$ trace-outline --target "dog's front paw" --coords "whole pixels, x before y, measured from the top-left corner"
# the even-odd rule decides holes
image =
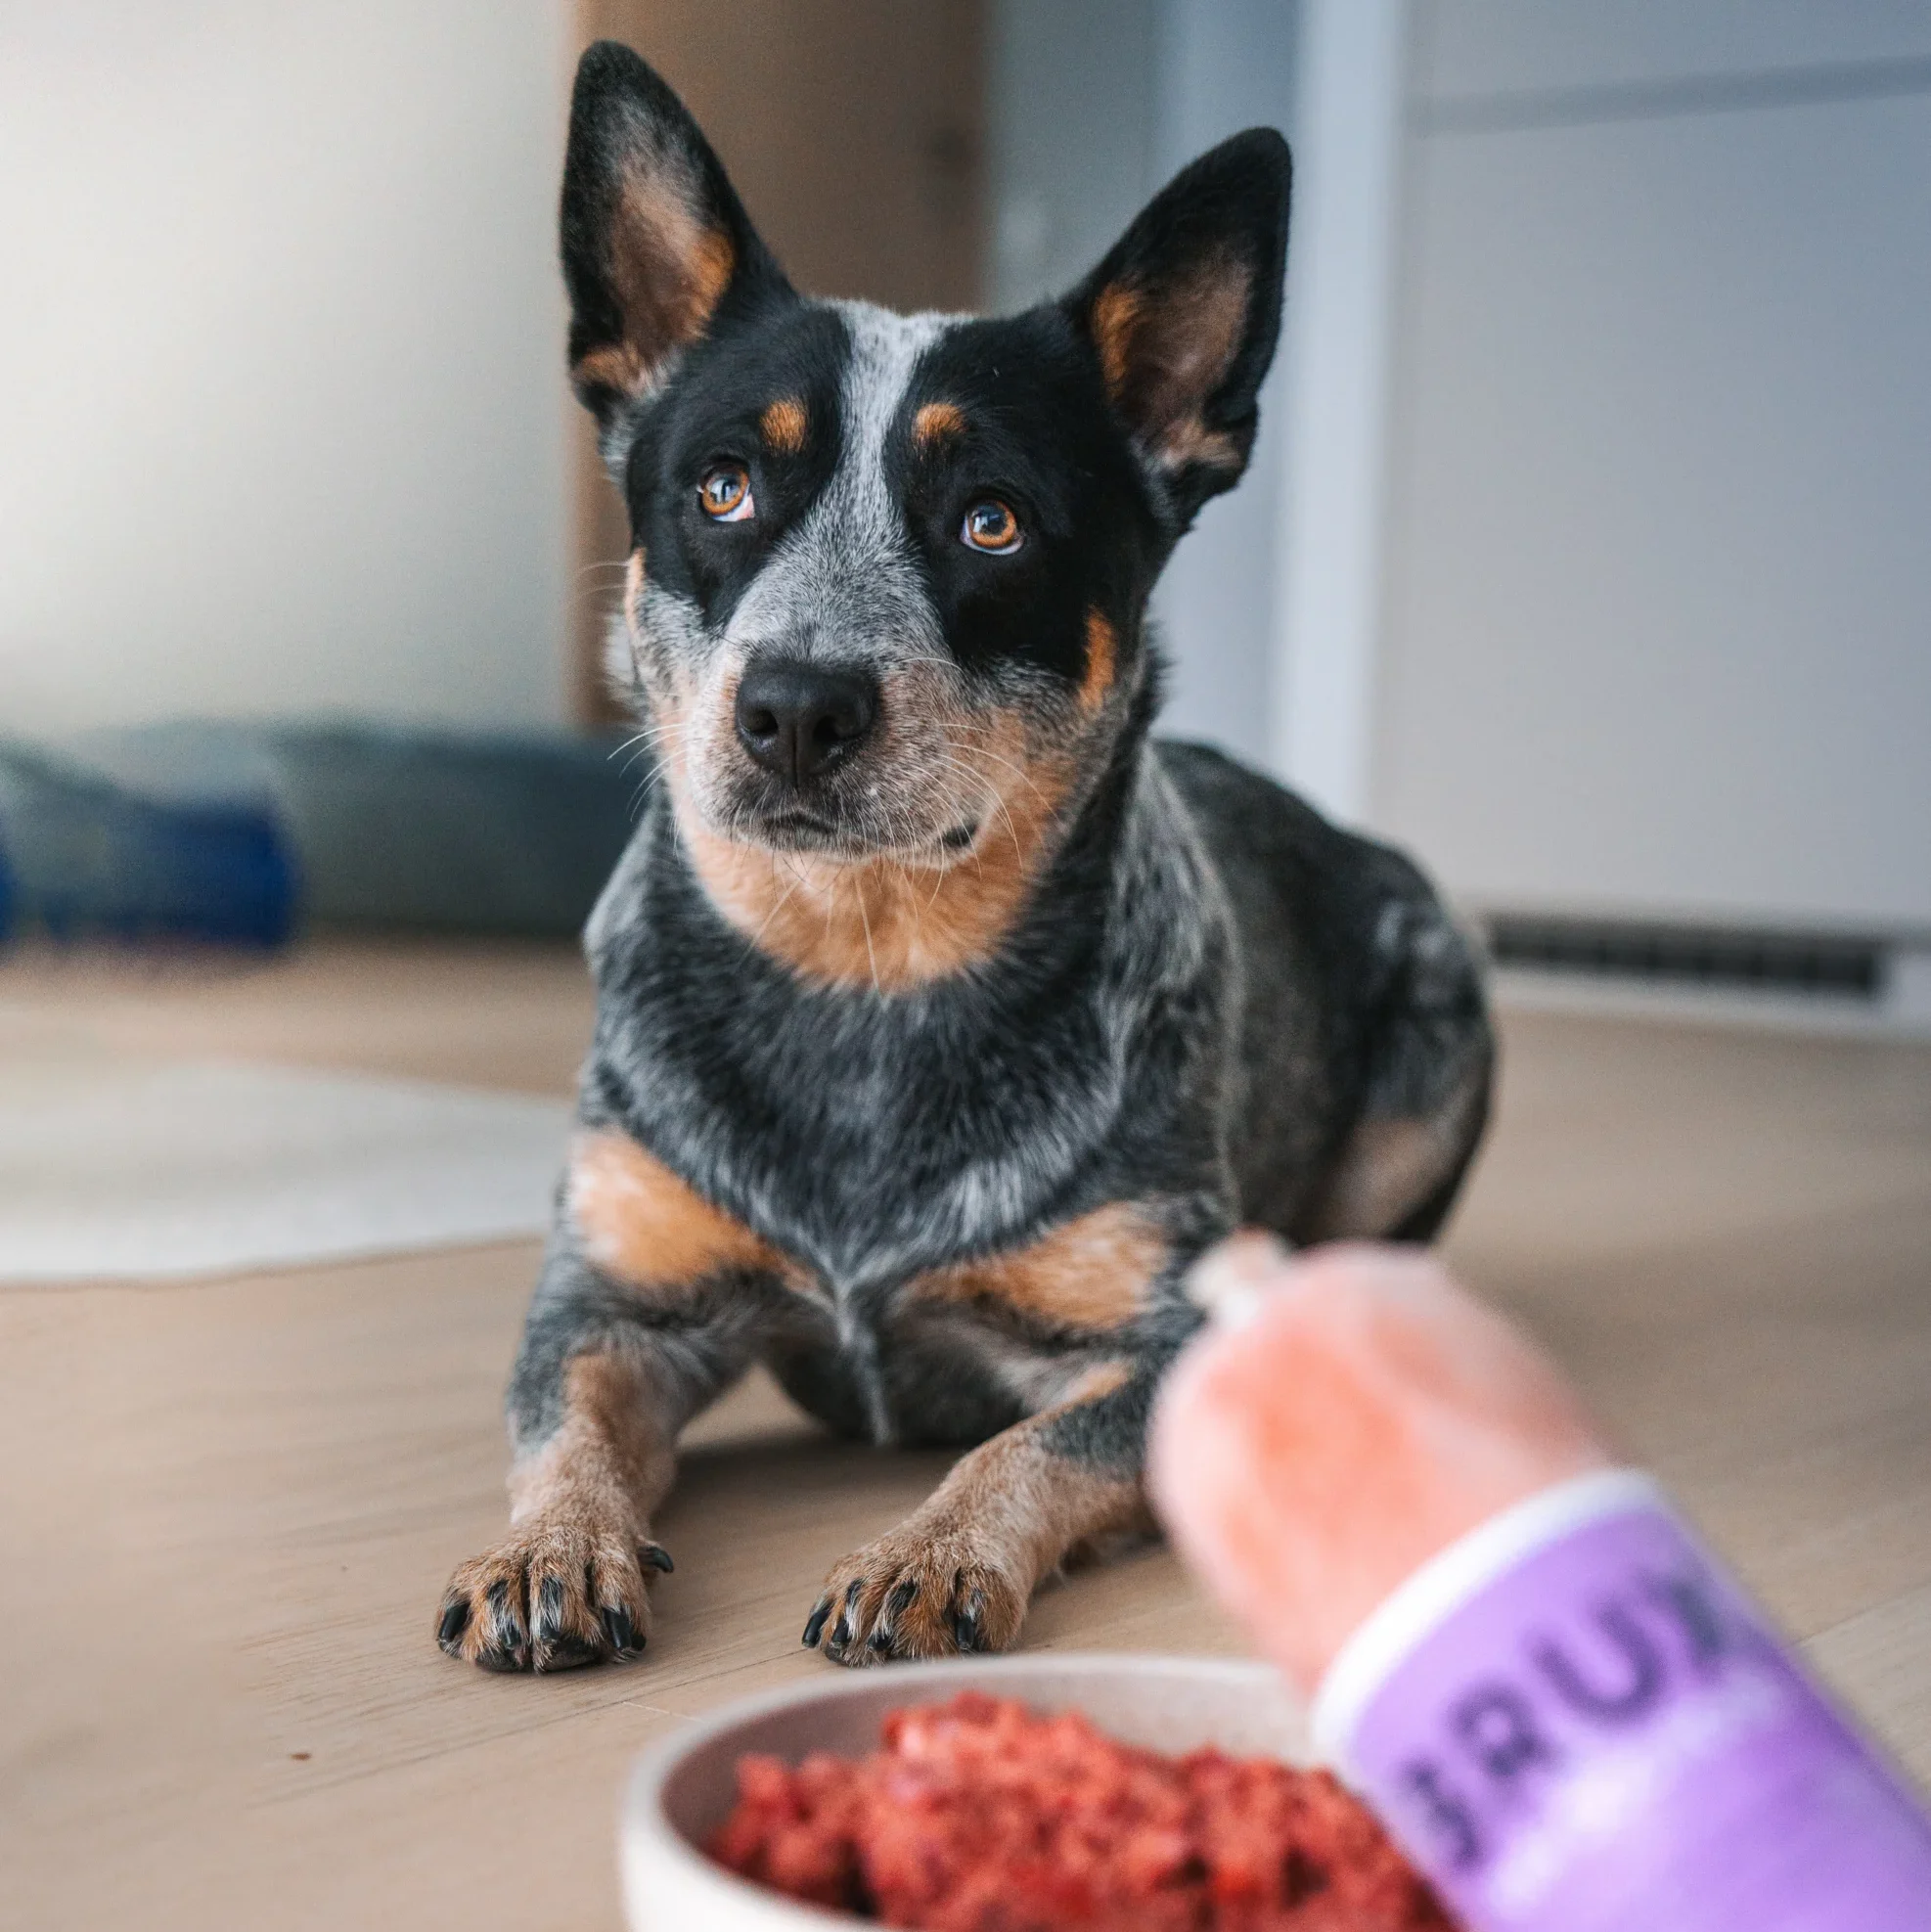
[[[438,1615],[436,1639],[445,1653],[493,1671],[557,1671],[604,1661],[632,1659],[645,1649],[651,1623],[644,1571],[671,1569],[670,1557],[655,1543],[637,1544],[627,1530],[578,1517],[538,1517],[518,1527],[497,1548],[460,1566],[452,1576]]]
[[[933,1534],[909,1523],[835,1564],[804,1630],[803,1642],[837,1662],[857,1667],[901,1658],[927,1658],[1007,1648],[1015,1637],[1025,1616],[1029,1592],[977,1549],[968,1534]]]

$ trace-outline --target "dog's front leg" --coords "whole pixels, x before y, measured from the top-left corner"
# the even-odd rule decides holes
[[[783,1291],[775,1283],[783,1266],[754,1236],[694,1194],[641,1149],[612,1136],[595,1136],[577,1148],[512,1379],[508,1407],[513,1448],[510,1535],[454,1572],[439,1610],[436,1636],[445,1652],[496,1671],[552,1671],[639,1653],[651,1627],[646,1576],[672,1564],[651,1534],[651,1518],[672,1486],[676,1439],[690,1419],[745,1371]]]
[[[1007,1429],[964,1457],[932,1497],[902,1525],[834,1565],[804,1632],[804,1642],[849,1665],[1006,1648],[1017,1634],[1035,1587],[1082,1545],[1152,1528],[1143,1489],[1142,1455],[1153,1382],[1150,1364],[1098,1370],[1066,1401]]]

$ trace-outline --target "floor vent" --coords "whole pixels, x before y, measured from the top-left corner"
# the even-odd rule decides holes
[[[1878,1000],[1884,992],[1887,946],[1881,941],[1855,937],[1639,922],[1493,915],[1486,921],[1491,956],[1497,965],[1653,982]]]

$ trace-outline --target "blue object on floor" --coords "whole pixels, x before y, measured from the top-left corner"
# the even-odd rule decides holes
[[[294,927],[298,895],[295,863],[274,815],[265,806],[244,803],[164,803],[139,796],[50,758],[18,747],[0,746],[0,938],[39,934],[61,943],[96,937],[126,941],[171,939],[270,948],[287,941]]]

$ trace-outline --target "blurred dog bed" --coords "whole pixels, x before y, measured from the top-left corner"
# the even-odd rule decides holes
[[[87,735],[43,747],[0,741],[0,933],[41,932],[58,939],[103,934],[130,939],[164,934],[274,944],[300,926],[551,936],[577,932],[626,840],[651,761],[615,737],[475,737],[357,725],[318,726],[178,723]]]

